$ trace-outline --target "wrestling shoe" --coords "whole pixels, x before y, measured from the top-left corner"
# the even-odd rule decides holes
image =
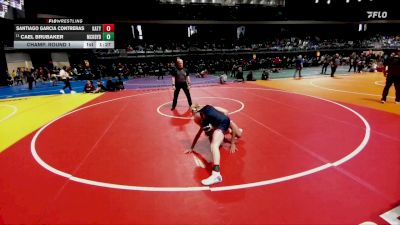
[[[220,173],[221,172],[212,171],[212,174],[206,179],[204,179],[200,182],[204,185],[207,186],[218,183],[222,182],[222,177]]]
[[[61,94],[65,94],[65,92],[62,88],[60,91]]]

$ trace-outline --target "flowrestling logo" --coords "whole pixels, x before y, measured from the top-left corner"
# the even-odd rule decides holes
[[[387,18],[388,14],[387,11],[367,11],[368,18],[376,19],[376,18],[380,19],[384,19]]]

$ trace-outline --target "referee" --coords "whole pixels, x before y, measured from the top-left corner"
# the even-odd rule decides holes
[[[192,103],[191,96],[189,91],[191,83],[189,75],[186,71],[183,66],[183,60],[179,58],[177,58],[176,63],[176,68],[172,69],[171,73],[172,79],[172,85],[174,92],[174,96],[171,111],[174,110],[177,104],[177,100],[179,95],[180,90],[183,89],[188,101],[189,107],[191,107]]]

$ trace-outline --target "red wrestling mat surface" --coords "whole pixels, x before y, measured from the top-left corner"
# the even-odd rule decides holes
[[[260,88],[246,84],[217,87],[195,88],[191,90],[193,102],[221,106],[232,112],[231,119],[244,129],[243,137],[236,143],[239,151],[233,155],[228,153],[229,143],[225,143],[221,148],[221,171],[224,181],[211,187],[205,187],[199,182],[210,175],[210,154],[206,135],[201,137],[196,147],[196,154],[182,154],[189,146],[198,128],[190,118],[186,99],[182,91],[176,112],[170,112],[172,91],[130,91],[106,94],[75,111],[56,120],[12,146],[0,155],[0,222],[7,224],[23,223],[68,224],[306,224],[360,224],[367,221],[383,224],[389,224],[378,216],[400,205],[400,118],[395,115],[370,109],[328,101],[322,99],[271,89]]]

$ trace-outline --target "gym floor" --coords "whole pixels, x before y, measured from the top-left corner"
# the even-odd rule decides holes
[[[306,76],[302,80],[290,78],[218,85],[218,77],[210,76],[206,82],[199,82],[190,89],[194,102],[224,107],[231,112],[231,118],[245,131],[237,143],[238,153],[228,153],[229,143],[221,145],[221,172],[224,182],[208,187],[199,182],[211,174],[211,157],[207,136],[200,137],[193,154],[183,154],[189,148],[198,128],[192,119],[185,95],[181,91],[176,111],[170,111],[173,92],[167,76],[164,81],[139,79],[126,81],[127,90],[100,94],[55,94],[59,88],[46,95],[4,98],[0,102],[0,223],[9,224],[260,224],[394,224],[400,213],[400,104],[394,104],[394,91],[392,86],[386,105],[379,102],[385,80],[382,73],[341,74],[333,78],[326,76]],[[0,96],[10,96],[10,88],[1,88]]]

